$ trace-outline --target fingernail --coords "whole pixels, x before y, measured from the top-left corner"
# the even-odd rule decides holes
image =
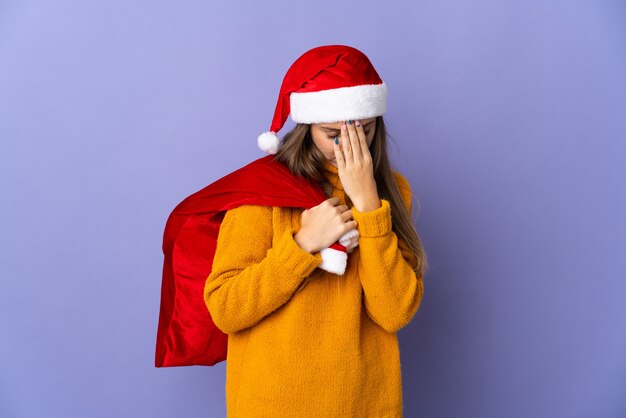
[[[356,122],[355,120],[355,125],[358,127],[362,126],[361,125],[360,121],[358,119]]]
[[[339,137],[335,137],[335,144],[338,144],[339,143],[338,138]]]
[[[348,120],[348,124],[352,124],[354,122],[352,120]]]

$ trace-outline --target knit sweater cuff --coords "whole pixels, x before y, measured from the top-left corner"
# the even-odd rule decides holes
[[[392,230],[392,223],[390,202],[386,199],[381,199],[381,207],[370,211],[360,212],[354,207],[351,208],[354,220],[356,220],[359,233],[361,237],[377,237],[382,236],[388,233]]]
[[[314,271],[322,262],[322,260],[320,252],[310,253],[298,245],[293,236],[297,231],[292,228],[287,228],[276,244],[278,268],[282,269],[291,273],[291,275],[298,278],[302,278],[306,277]]]

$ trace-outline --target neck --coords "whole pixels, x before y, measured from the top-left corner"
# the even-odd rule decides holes
[[[325,160],[322,165],[323,167],[323,172],[325,176],[329,181],[333,187],[343,190],[343,187],[340,180],[338,172],[338,168],[332,164],[327,160]]]
[[[324,168],[328,170],[333,172],[338,173],[338,168],[329,161],[328,160],[324,160],[323,164]]]

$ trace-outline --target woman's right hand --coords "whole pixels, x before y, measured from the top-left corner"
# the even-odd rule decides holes
[[[328,247],[339,239],[343,234],[352,229],[357,229],[357,222],[352,219],[352,211],[345,205],[339,205],[339,199],[336,197],[331,197],[316,206],[304,210],[301,215],[301,228],[294,236],[295,240],[301,248],[311,253],[314,253]]]

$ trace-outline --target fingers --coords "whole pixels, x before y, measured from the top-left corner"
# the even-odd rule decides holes
[[[365,149],[366,150],[368,150],[369,146],[368,148],[366,137],[363,126],[359,120],[355,120],[355,128],[358,135],[358,141],[360,146],[360,150],[362,158],[365,159],[366,155]]]
[[[367,158],[366,151],[369,151],[367,144],[366,136],[362,124],[358,121],[347,121],[352,123],[343,122],[341,126],[340,144],[334,144],[335,155],[338,166],[341,164],[351,164],[357,161],[365,161]]]
[[[352,153],[352,157],[353,161],[362,160],[361,155],[362,154],[361,147],[361,142],[355,124],[356,121],[349,120],[347,126],[347,133],[349,138],[350,146]]]
[[[343,204],[341,205],[336,206],[336,209],[341,213],[349,209],[349,207],[347,205]]]
[[[342,150],[345,164],[350,166],[353,162],[353,154],[351,142],[346,122],[342,122],[341,129],[341,138],[340,143]]]
[[[334,206],[338,205],[340,201],[338,197],[333,196],[325,200]]]
[[[320,203],[318,206],[326,205],[330,207],[337,207],[337,206],[340,202],[339,198],[334,196],[333,196]]]
[[[336,140],[333,144],[334,153],[336,162],[337,162],[338,167],[344,167],[345,163],[345,159],[343,154],[342,147]],[[335,137],[338,138],[340,137]]]
[[[351,210],[352,209],[348,210],[347,210],[340,214],[341,218],[344,223],[349,220],[353,218],[353,214]]]

